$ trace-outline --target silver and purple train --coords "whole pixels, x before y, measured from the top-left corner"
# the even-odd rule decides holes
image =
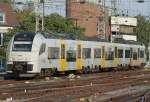
[[[113,43],[97,41],[85,41],[79,40],[61,39],[51,38],[45,37],[42,33],[26,32],[22,32],[15,34],[12,38],[9,44],[7,52],[7,73],[10,74],[16,74],[20,77],[32,77],[38,75],[44,76],[46,75],[50,75],[56,72],[76,71],[80,71],[84,73],[90,72],[92,70],[99,71],[104,69],[113,68],[118,69],[116,68],[140,67],[144,65],[146,63],[145,46],[140,44],[129,44]]]

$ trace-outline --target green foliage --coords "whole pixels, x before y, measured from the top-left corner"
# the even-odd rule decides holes
[[[150,41],[149,42],[150,38],[150,22],[147,20],[142,16],[137,16],[138,24],[135,30],[136,36],[137,34],[137,39],[138,41],[143,43],[147,48],[148,46],[148,45]]]
[[[55,13],[53,14],[52,14],[48,16],[45,17],[45,31],[48,32],[64,33],[74,33],[76,37],[76,38],[80,39],[83,35],[84,31],[84,29],[79,27],[75,27],[72,21],[61,16]]]
[[[35,27],[36,21],[35,14],[33,13],[31,13],[31,11],[27,9],[27,10],[22,11],[18,11],[17,14],[17,18],[19,22],[20,26],[19,27],[15,27],[15,30],[19,31],[17,30],[22,31],[29,31],[34,32],[35,31]]]

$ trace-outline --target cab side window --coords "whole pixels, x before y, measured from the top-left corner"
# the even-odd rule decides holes
[[[46,45],[47,44],[43,43],[40,48],[39,55],[40,55],[45,52],[46,46]]]

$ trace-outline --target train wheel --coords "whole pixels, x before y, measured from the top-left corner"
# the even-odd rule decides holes
[[[87,73],[87,68],[86,67],[82,67],[82,73],[85,74]]]
[[[91,71],[90,66],[87,66],[86,71],[87,69],[87,73],[90,73]]]
[[[47,76],[51,76],[52,74],[52,70],[50,69],[46,69],[45,72],[46,77]]]
[[[102,68],[99,64],[98,69],[99,67],[99,72],[102,72]]]
[[[42,69],[41,68],[40,77],[44,77],[45,75],[45,71],[46,70]]]

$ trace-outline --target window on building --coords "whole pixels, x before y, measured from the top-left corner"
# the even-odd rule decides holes
[[[91,58],[91,48],[83,48],[82,53],[83,58],[86,59]]]
[[[49,47],[48,50],[48,59],[59,59],[59,47]]]
[[[5,13],[0,12],[0,23],[4,23],[5,21]]]
[[[99,32],[99,21],[97,24],[97,32]]]
[[[101,49],[99,48],[95,48],[94,51],[94,58],[101,58]]]

